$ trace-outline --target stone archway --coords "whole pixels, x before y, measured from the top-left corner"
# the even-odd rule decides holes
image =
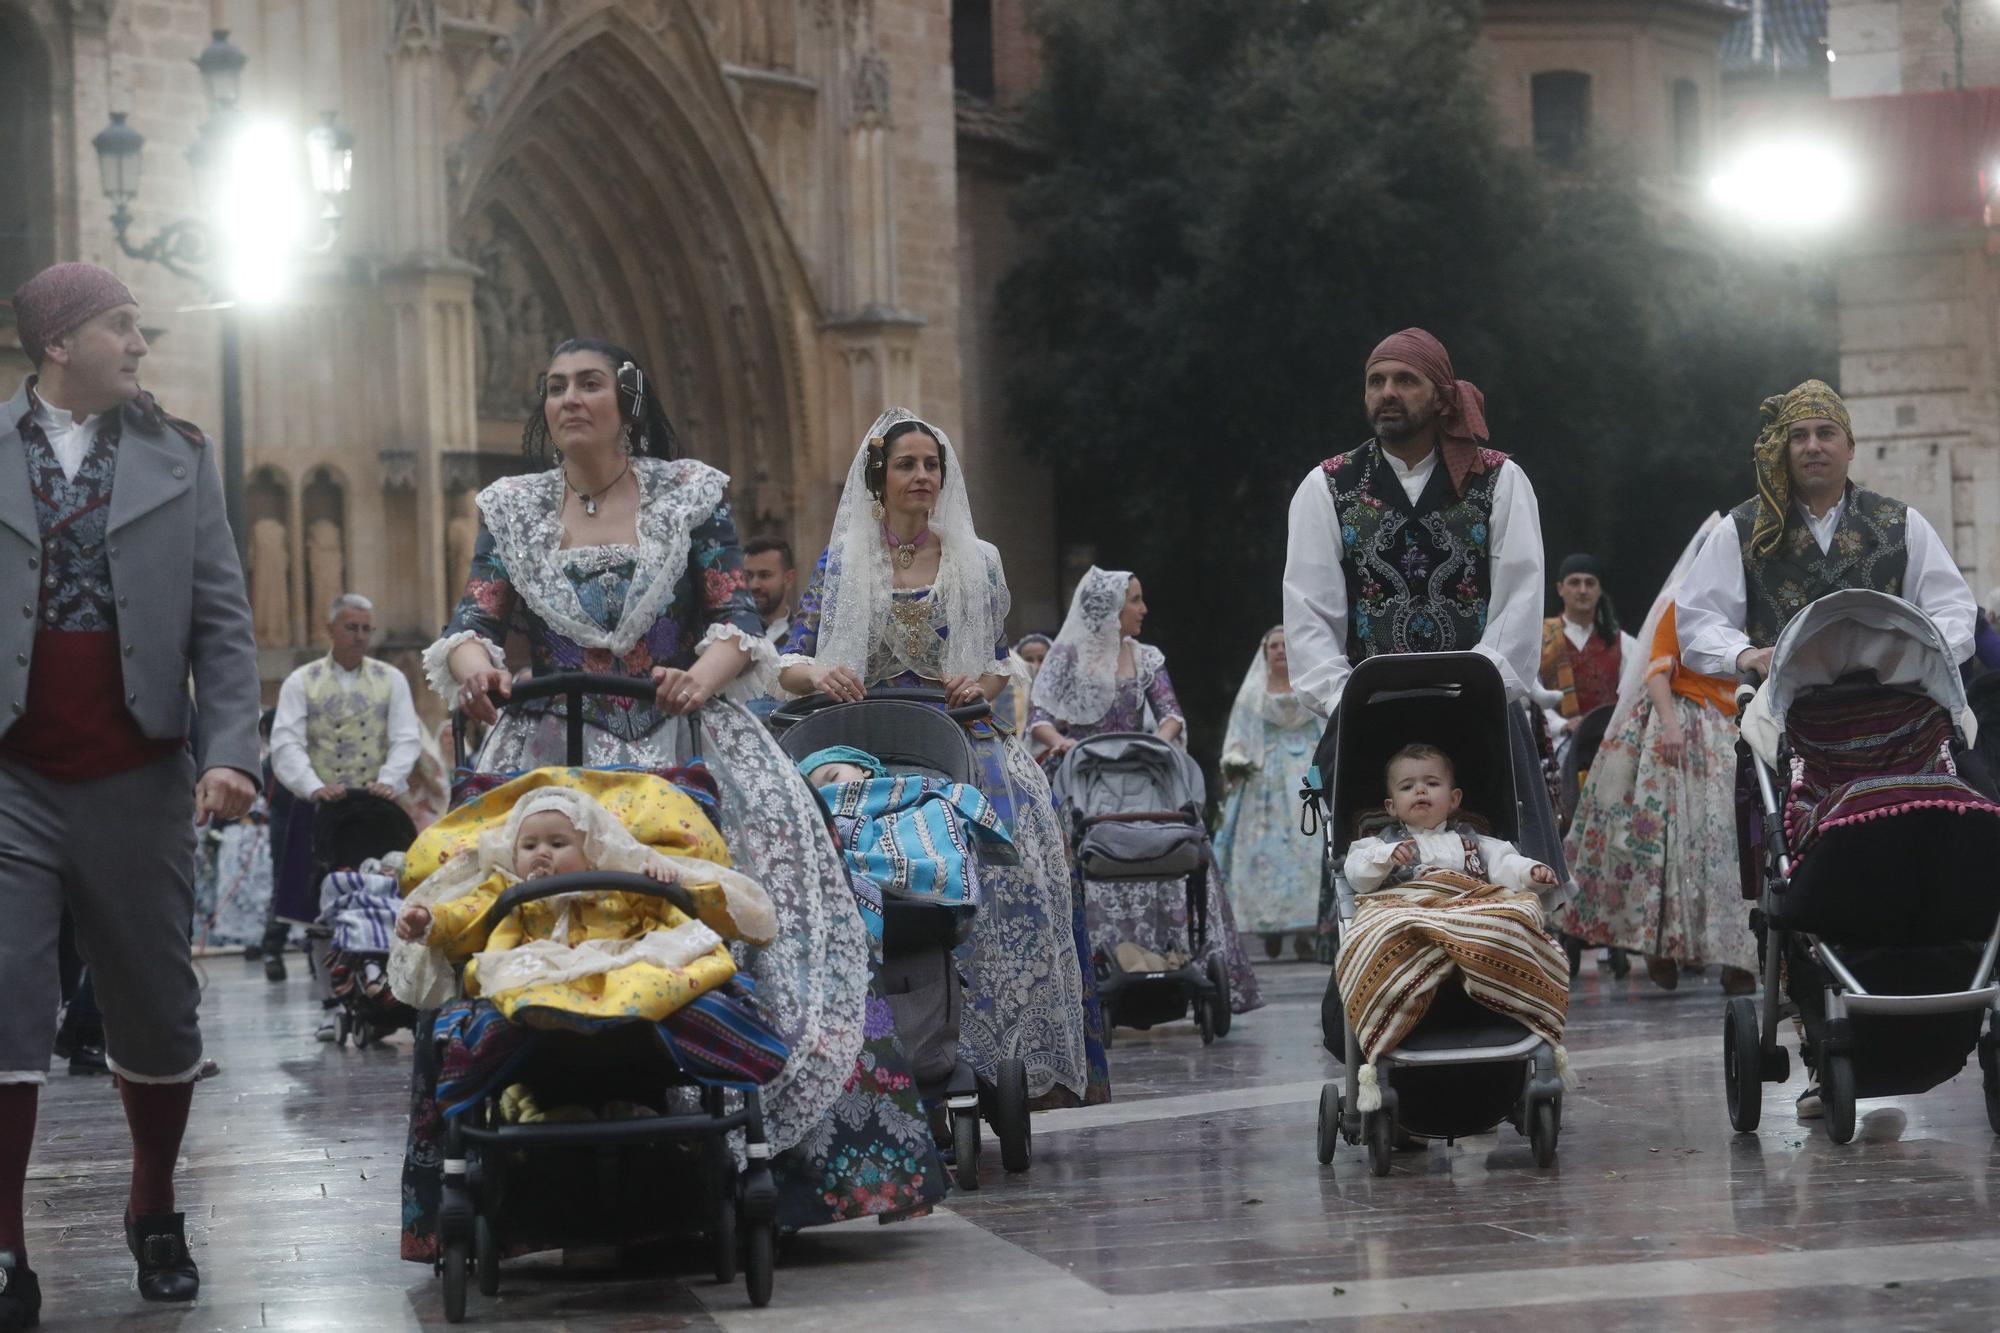
[[[480,332],[481,415],[497,427],[513,402],[515,423],[548,346],[571,333],[607,336],[633,349],[663,386],[663,400],[689,452],[730,472],[739,526],[747,532],[790,522],[803,451],[813,437],[799,336],[816,322],[810,285],[695,13],[683,0],[607,5],[555,19],[543,5],[547,26],[515,36],[521,43],[478,126],[457,153],[453,248],[482,269],[475,309]]]

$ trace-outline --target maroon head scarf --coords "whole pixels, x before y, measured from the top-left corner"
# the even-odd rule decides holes
[[[1483,412],[1483,394],[1474,384],[1457,378],[1447,351],[1433,335],[1414,326],[1385,337],[1369,356],[1367,364],[1393,359],[1414,367],[1437,387],[1441,401],[1439,421],[1443,460],[1455,492],[1463,495],[1466,476],[1487,470],[1481,451],[1489,436]]]
[[[72,262],[52,265],[24,283],[12,298],[22,349],[35,366],[42,362],[48,344],[63,337],[91,319],[118,306],[137,303],[125,284],[108,270],[90,263]]]

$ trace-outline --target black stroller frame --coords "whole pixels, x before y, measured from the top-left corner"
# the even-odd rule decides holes
[[[1340,1140],[1366,1145],[1373,1174],[1389,1175],[1399,1130],[1448,1140],[1488,1131],[1504,1119],[1529,1139],[1537,1167],[1554,1164],[1564,1091],[1552,1046],[1527,1028],[1479,1006],[1457,985],[1440,986],[1424,1018],[1398,1046],[1375,1059],[1381,1108],[1367,1113],[1358,1109],[1361,1051],[1332,980],[1322,1016],[1328,1047],[1342,1058],[1343,1079],[1323,1086],[1317,1118],[1317,1156],[1322,1165],[1332,1162]],[[1324,832],[1323,880],[1336,890],[1335,946],[1357,910],[1354,891],[1343,873],[1344,856],[1362,811],[1380,809],[1387,757],[1409,742],[1427,740],[1451,753],[1467,807],[1492,821],[1494,836],[1514,840],[1526,819],[1512,767],[1505,688],[1495,665],[1479,653],[1380,654],[1356,665],[1301,791],[1309,816],[1317,815]],[[1452,1086],[1453,1071],[1472,1086]]]
[[[771,1299],[775,1261],[777,1197],[756,1089],[741,1092],[741,1105],[730,1111],[723,1089],[701,1085],[698,1110],[616,1122],[501,1124],[495,1096],[447,1122],[437,1268],[443,1279],[445,1316],[454,1324],[465,1318],[467,1277],[473,1275],[482,1296],[497,1294],[510,1178],[521,1157],[549,1151],[583,1151],[595,1158],[600,1192],[610,1196],[621,1187],[620,1157],[660,1145],[694,1142],[704,1146],[715,1206],[708,1232],[717,1283],[734,1282],[740,1260],[751,1305],[762,1308]],[[584,751],[583,697],[594,695],[652,700],[656,689],[649,679],[562,672],[514,684],[510,698],[492,697],[500,708],[557,696],[567,698],[567,762],[581,767]],[[693,918],[697,909],[684,888],[640,875],[593,871],[521,882],[506,890],[484,918],[490,928],[524,903],[583,889],[612,890],[664,899]],[[744,1134],[746,1167],[739,1171],[727,1146],[727,1136],[738,1130]],[[454,714],[454,753],[463,764],[464,718]],[[695,1087],[692,1080],[668,1080],[662,1087]]]
[[[768,721],[785,752],[797,761],[829,745],[849,745],[875,755],[892,773],[917,773],[973,785],[975,760],[962,724],[991,715],[985,702],[946,709],[942,690],[913,687],[877,687],[864,700],[841,702],[826,694],[806,695],[779,706]],[[980,1079],[961,1050],[942,1079],[918,1082],[919,1095],[927,1101],[943,1101],[951,1123],[954,1183],[964,1190],[978,1190],[982,1118],[991,1124],[1000,1143],[1003,1169],[1011,1173],[1029,1170],[1033,1146],[1025,1063],[1018,1055],[1001,1057],[992,1082]],[[919,966],[929,957],[954,985],[961,985],[951,952],[971,934],[973,914],[942,905],[884,900],[883,921],[885,965],[906,960]],[[984,864],[1016,864],[1019,858],[1013,847],[978,841],[975,853]]]
[[[1986,1013],[1988,1020],[1976,1043],[1990,1128],[2000,1135],[2000,981],[1994,970],[2000,954],[2000,918],[1995,921],[1964,989],[1926,993],[1879,993],[1860,979],[1847,943],[1835,944],[1815,931],[1782,923],[1799,864],[1787,842],[1781,793],[1770,771],[1739,733],[1739,768],[1752,772],[1763,844],[1754,860],[1758,897],[1752,918],[1762,942],[1762,997],[1732,997],[1725,1010],[1723,1056],[1726,1094],[1732,1127],[1739,1132],[1753,1132],[1761,1121],[1762,1083],[1783,1083],[1790,1078],[1789,1052],[1777,1044],[1781,1018],[1799,1011],[1784,995],[1785,968],[1815,967],[1821,980],[1822,1030],[1816,1040],[1809,1029],[1800,1056],[1817,1074],[1828,1136],[1836,1145],[1850,1143],[1856,1130],[1856,1097],[1925,1092],[1962,1067],[1903,1075],[1873,1071],[1868,1042],[1856,1040],[1856,1021],[1901,1020]],[[1758,689],[1748,682],[1738,689],[1739,725]],[[1777,757],[1780,771],[1790,771],[1790,742],[1781,739]],[[1964,751],[1964,735],[1953,721],[1954,752]],[[1852,592],[1832,595],[1852,599]]]
[[[1066,813],[1069,848],[1085,893],[1090,881],[1161,881],[1182,878],[1186,897],[1189,961],[1178,968],[1127,972],[1112,963],[1097,979],[1104,1045],[1111,1046],[1116,1025],[1145,1030],[1192,1015],[1204,1047],[1230,1031],[1233,1020],[1227,966],[1219,954],[1199,963],[1208,943],[1207,890],[1218,872],[1205,824],[1206,791],[1198,764],[1171,743],[1147,732],[1106,732],[1078,742],[1061,760],[1052,783],[1058,807]],[[1110,812],[1093,816],[1074,808],[1068,797],[1077,770],[1094,757],[1135,747],[1160,754],[1175,766],[1189,790],[1189,799],[1178,809]],[[1093,854],[1093,845],[1139,828],[1178,836],[1183,851],[1192,853],[1191,863],[1165,871],[1149,864],[1127,868],[1108,846],[1104,855]]]

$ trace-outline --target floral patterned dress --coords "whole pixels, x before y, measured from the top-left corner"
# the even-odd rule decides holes
[[[1222,825],[1216,839],[1216,859],[1231,889],[1239,927],[1246,932],[1274,935],[1301,931],[1316,936],[1318,923],[1317,899],[1323,852],[1320,840],[1301,834],[1298,790],[1325,726],[1294,693],[1266,696],[1264,707],[1232,717],[1221,765],[1241,776],[1226,800]]]
[[[1117,966],[1114,954],[1122,941],[1163,956],[1187,953],[1188,919],[1185,885],[1179,881],[1129,882],[1081,881],[1094,968],[1107,972]],[[1111,705],[1095,723],[1065,723],[1038,706],[1030,709],[1030,727],[1044,722],[1077,741],[1112,732],[1151,732],[1169,717],[1185,720],[1159,650],[1134,643],[1135,675],[1119,677]],[[1219,866],[1209,878],[1206,915],[1209,926],[1201,961],[1220,955],[1229,973],[1232,1012],[1244,1013],[1262,1006],[1260,986],[1237,934],[1236,920]],[[1066,649],[1058,643],[1049,660]]]
[[[1687,749],[1681,765],[1668,764],[1659,746],[1664,726],[1649,694],[1643,692],[1629,714],[1614,718],[1590,770],[1564,847],[1579,891],[1574,901],[1552,924],[1592,945],[1609,945],[1679,962],[1757,970],[1757,949],[1738,881],[1734,799],[1736,730],[1731,714],[1733,684],[1696,674],[1679,664],[1675,619],[1670,607],[1655,636],[1649,674],[1671,673],[1672,699]]]
[[[649,700],[586,700],[586,766],[668,768],[699,753],[722,795],[716,819],[738,867],[762,884],[779,914],[778,938],[767,947],[735,946],[740,972],[754,983],[757,1006],[792,1050],[784,1071],[762,1090],[765,1128],[780,1189],[779,1222],[787,1230],[858,1217],[903,1214],[942,1198],[946,1182],[888,1006],[875,991],[866,928],[834,838],[788,837],[783,831],[825,826],[822,806],[764,727],[735,701],[767,691],[775,660],[748,592],[723,474],[698,462],[637,459],[641,501],[636,545],[564,550],[560,520],[563,480],[559,472],[503,479],[480,494],[482,522],[468,586],[445,634],[424,653],[427,676],[449,703],[455,690],[446,659],[459,644],[477,640],[501,666],[508,633],[523,634],[535,673],[582,670],[646,679],[655,665],[686,668],[709,642],[726,637],[751,653],[751,663],[724,695],[701,709],[697,726],[661,715]],[[428,1263],[434,1255],[440,1145],[435,1062],[420,1041],[404,1174],[403,1257]],[[489,773],[565,763],[566,705],[551,701],[510,711],[482,748],[478,765]]]
[[[982,866],[980,873],[986,904],[958,955],[969,991],[960,1039],[968,1058],[982,1075],[990,1078],[1000,1057],[1017,1055],[1026,1063],[1031,1101],[1036,1108],[1103,1102],[1109,1097],[1109,1065],[1101,1040],[1095,984],[1088,967],[1081,905],[1071,887],[1069,863],[1045,776],[1018,738],[987,720],[967,726],[977,765],[977,785],[1008,828],[1023,861],[1019,867]],[[905,647],[928,642],[933,657],[951,631],[929,589],[894,589],[893,632],[906,634]],[[823,552],[800,602],[782,658],[784,665],[810,661],[817,647],[829,555]],[[888,655],[871,651],[871,685],[935,687],[940,677],[878,664]],[[993,672],[1006,673],[1007,644],[1003,636],[995,645]]]

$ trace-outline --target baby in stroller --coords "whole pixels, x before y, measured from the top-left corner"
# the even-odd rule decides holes
[[[638,842],[603,805],[582,790],[545,785],[520,797],[499,837],[483,836],[476,847],[465,849],[415,893],[396,921],[399,940],[423,944],[463,967],[464,991],[491,1001],[510,1019],[532,1026],[574,1027],[578,1018],[643,1018],[660,1021],[736,974],[723,936],[766,944],[775,934],[775,913],[762,887],[727,866],[720,836],[688,798],[668,792],[686,807],[679,820],[690,855],[671,855]],[[692,920],[666,899],[619,891],[570,893],[523,903],[497,920],[492,910],[503,892],[515,883],[598,870],[642,874],[662,884],[681,882],[683,869],[700,881],[685,885],[700,914]]]
[[[1343,869],[1359,900],[1353,923],[1342,939],[1335,967],[1348,1020],[1368,1063],[1360,1067],[1358,1109],[1366,1113],[1382,1106],[1373,1060],[1397,1046],[1428,1012],[1440,986],[1457,973],[1468,997],[1501,1014],[1517,1019],[1554,1046],[1559,1073],[1568,1071],[1561,1039],[1567,1004],[1567,962],[1561,948],[1545,933],[1538,887],[1553,888],[1558,882],[1552,868],[1520,854],[1513,844],[1487,836],[1458,814],[1463,799],[1449,756],[1437,747],[1416,742],[1397,750],[1386,767],[1388,825],[1350,845]]]
[[[335,1003],[336,1028],[333,1041],[344,1045],[350,1037],[359,1050],[413,1024],[415,1011],[396,997],[386,975],[400,903],[398,881],[405,855],[398,851],[362,861],[356,868],[332,870],[322,881],[320,912],[312,933],[327,940],[323,958],[319,959],[328,992]]]

